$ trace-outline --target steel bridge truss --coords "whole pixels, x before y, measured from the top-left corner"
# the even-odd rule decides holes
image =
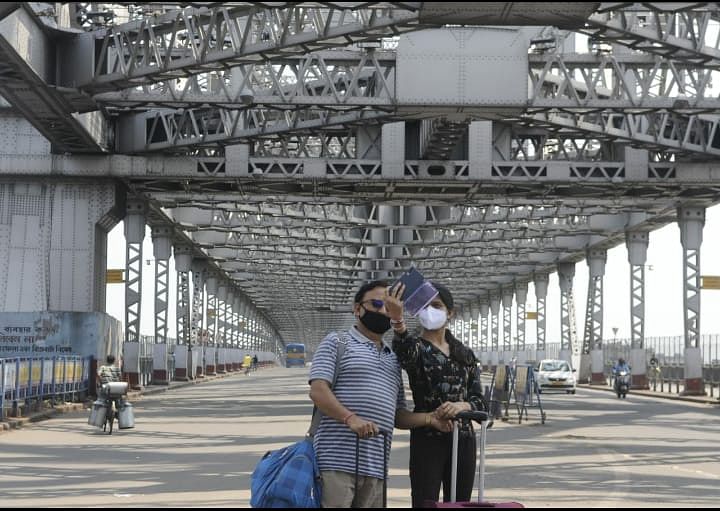
[[[134,196],[150,204],[149,225],[170,227],[176,241],[193,243],[193,258],[207,260],[236,295],[212,294],[208,306],[216,310],[218,346],[260,347],[268,338],[270,324],[284,337],[317,341],[322,331],[352,322],[349,304],[358,285],[369,278],[393,278],[410,264],[419,265],[430,277],[448,282],[465,311],[478,304],[492,305],[491,330],[483,313],[479,335],[473,331],[477,316],[462,321],[479,344],[499,348],[499,307],[503,292],[533,280],[542,281],[561,264],[578,262],[592,249],[606,250],[622,242],[627,229],[651,230],[677,220],[677,206],[705,207],[720,200],[717,172],[709,166],[720,154],[718,73],[720,9],[714,4],[611,3],[603,4],[468,4],[461,15],[438,3],[403,2],[197,3],[143,5],[124,21],[86,5],[68,16],[80,20],[70,31],[59,23],[74,4],[58,4],[56,16],[49,16],[33,3],[0,8],[0,92],[10,102],[3,115],[22,115],[51,142],[54,153],[116,154],[94,157],[48,155],[49,162],[9,155],[0,161],[31,176],[59,175],[122,179]],[[458,104],[435,97],[408,101],[401,68],[409,60],[403,44],[416,31],[448,24],[533,25],[542,21],[553,29],[511,29],[530,44],[517,63],[528,82],[527,95],[505,95]],[[193,298],[189,272],[178,272],[177,322],[179,344],[193,345],[202,320],[202,274],[192,270]],[[688,346],[695,344],[698,263],[695,248],[685,247]],[[591,280],[584,352],[596,342],[603,280]],[[562,294],[563,349],[577,348],[571,279]],[[167,336],[167,266],[158,266],[156,329],[160,338]],[[538,349],[545,348],[545,293],[537,294]],[[128,305],[129,335],[137,335],[139,298],[134,288]],[[524,345],[524,302],[518,293],[518,348]],[[505,306],[503,349],[511,348],[510,313]],[[53,68],[42,53],[55,45],[62,64]],[[573,48],[577,32],[587,35],[588,50]]]

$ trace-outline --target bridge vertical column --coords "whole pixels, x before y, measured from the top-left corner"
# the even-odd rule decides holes
[[[24,181],[17,175],[0,184],[0,312],[15,312],[37,313],[51,311],[75,312],[78,318],[86,317],[94,323],[101,317],[114,324],[115,319],[105,314],[106,307],[108,232],[125,216],[124,197],[114,181],[96,180],[81,182],[60,182],[55,176],[50,183],[33,178]],[[95,374],[98,359],[104,359],[109,352],[103,343],[92,352],[91,374]],[[69,339],[71,347],[84,349],[85,339]],[[5,137],[5,147],[14,143],[15,137]],[[34,145],[24,134],[17,139]]]
[[[190,314],[190,287],[189,274],[192,262],[192,248],[183,244],[174,247],[175,266],[177,274],[176,307],[176,321],[177,343],[175,347],[175,380],[186,380],[191,379],[190,340],[190,325],[191,321]]]
[[[208,324],[207,328],[209,332],[208,339],[208,343],[205,354],[205,373],[210,376],[215,375],[217,364],[218,328],[218,277],[216,273],[209,273],[206,281],[207,299],[207,310]]]
[[[250,303],[245,303],[245,322],[242,328],[245,329],[243,341],[238,335],[237,351],[238,357],[238,363],[237,368],[241,370],[241,364],[244,354],[252,350],[256,342],[256,312]],[[237,303],[238,307],[238,326],[240,326],[240,312],[242,301]]]
[[[191,332],[192,354],[194,373],[194,377],[203,377],[204,365],[204,348],[202,340],[202,334],[204,291],[204,274],[206,270],[205,262],[201,260],[195,259],[192,263],[192,276],[193,282],[192,301]]]
[[[398,242],[408,244],[412,243],[414,239],[414,233],[417,232],[420,239],[426,239],[426,235],[430,235],[429,229],[422,228],[427,222],[428,207],[424,206],[405,206],[402,208],[403,214],[403,224],[409,227],[406,229],[402,229],[399,234]],[[411,256],[415,257],[422,254],[423,248],[416,245],[409,245],[408,250]]]
[[[645,297],[645,266],[649,241],[649,233],[641,231],[626,231],[626,243],[630,268],[631,283],[630,287],[631,327],[631,351],[629,363],[632,368],[632,388],[641,389],[648,389],[646,370],[646,359],[644,343]]]
[[[499,363],[499,322],[500,300],[500,296],[491,296],[490,300],[491,318],[491,344],[490,367],[494,370]]]
[[[702,376],[702,353],[700,343],[700,307],[701,303],[700,290],[700,249],[702,242],[702,233],[705,221],[705,209],[701,207],[679,207],[677,213],[683,251],[684,315],[685,357],[685,389],[682,395],[705,395],[705,391]]]
[[[490,312],[489,302],[485,301],[479,304],[481,317],[480,322],[480,354],[482,366],[484,371],[487,371],[489,367],[490,357],[488,343],[488,316]]]
[[[503,349],[501,363],[508,364],[511,360],[513,355],[512,346],[512,315],[513,291],[512,287],[502,289],[503,321]]]
[[[255,327],[256,325],[255,337],[252,349],[258,349],[262,341],[262,316],[259,311],[256,310]]]
[[[593,249],[588,251],[586,260],[589,270],[586,310],[586,318],[578,381],[587,382],[594,384],[605,384],[603,352],[602,348],[603,332],[603,282],[607,257],[607,251],[600,249]]]
[[[226,373],[227,355],[226,347],[227,348],[228,316],[227,310],[228,290],[228,286],[226,282],[221,281],[218,285],[218,316],[217,367],[216,371],[221,374]]]
[[[382,277],[391,282],[393,281],[392,276],[400,267],[398,262],[402,259],[404,252],[402,240],[405,236],[406,229],[393,227],[387,229],[387,233],[388,245],[383,249],[384,253],[383,259],[380,263],[380,269],[383,270]],[[402,218],[404,214],[403,208],[398,206],[382,206],[382,208],[389,208],[380,216],[380,220],[383,225],[389,225],[396,226],[402,224]]]
[[[147,207],[144,201],[128,200],[127,205],[127,213],[124,223],[126,243],[125,317],[125,342],[123,346],[123,358],[122,371],[131,388],[138,388],[140,384],[140,327],[142,288],[142,264],[143,242],[145,235],[145,215]]]
[[[568,361],[574,367],[572,358],[573,352],[577,347],[575,317],[573,286],[573,281],[575,270],[575,263],[558,263],[558,270],[559,282],[561,293],[561,312],[562,316],[561,321],[561,344],[560,359]]]
[[[517,304],[517,317],[516,326],[517,330],[516,335],[516,347],[517,365],[526,364],[527,360],[526,341],[526,306],[528,287],[528,283],[516,281],[515,284],[515,293]]]
[[[476,301],[470,305],[471,329],[471,339],[470,346],[473,351],[478,359],[479,361],[479,325],[478,321],[479,317],[479,305]]]
[[[104,312],[106,299],[107,233],[118,223],[125,213],[118,205],[123,203],[113,182],[82,184],[56,182],[43,184],[39,181],[22,182],[14,178],[0,185],[0,312],[40,312],[47,311]]]
[[[226,370],[228,372],[237,370],[236,351],[236,337],[239,326],[235,306],[236,291],[229,286],[226,303],[226,311],[227,325],[225,341],[226,363]]]
[[[360,268],[357,273],[358,278],[364,283],[372,280],[372,260],[360,260]],[[369,203],[364,205],[354,206],[352,209],[353,216],[363,219],[372,220],[372,207]],[[370,229],[357,228],[352,231],[356,233],[358,238],[363,239],[367,237],[371,239],[372,235],[372,230]],[[368,258],[370,257],[368,250],[372,249],[372,247],[364,247],[364,255]]]
[[[242,302],[242,297],[239,290],[235,289],[233,293],[232,312],[233,310],[233,324],[232,347],[232,352],[234,355],[233,366],[237,372],[240,368],[239,361],[242,361],[242,354],[239,353],[243,350],[242,343],[242,328],[240,324],[240,310]]]
[[[252,334],[251,341],[249,345],[249,349],[254,350],[258,346],[260,338],[260,315],[258,310],[253,306],[252,313],[252,320],[253,328],[251,334]]]
[[[469,347],[471,346],[472,338],[472,333],[471,316],[470,311],[468,306],[463,306],[461,309],[462,316],[463,334],[463,344]]]
[[[243,315],[243,348],[245,349],[249,348],[252,344],[253,340],[253,320],[252,311],[253,313],[252,304],[246,299],[243,303],[242,313]]]
[[[241,348],[244,350],[248,350],[253,346],[254,340],[254,330],[255,326],[254,321],[255,321],[254,310],[251,303],[247,302],[244,302],[243,321],[244,321],[243,328],[244,329],[243,336],[243,340]]]
[[[386,279],[395,266],[394,258],[402,254],[402,248],[389,246],[394,242],[394,236],[403,236],[402,231],[396,234],[392,229],[384,228],[369,228],[371,245],[365,248],[366,255],[369,259],[369,280]],[[377,220],[378,224],[382,226],[398,224],[399,207],[375,204],[368,213],[369,220],[374,216]]]
[[[538,362],[542,360],[546,357],[546,302],[549,280],[549,274],[534,274],[534,282],[536,298],[536,306],[537,314],[536,327],[537,331],[536,338],[536,355],[535,357]]]
[[[242,351],[247,350],[250,346],[250,341],[248,337],[248,320],[247,316],[248,312],[248,304],[246,298],[238,293],[235,309],[237,312],[237,349]]]
[[[369,275],[368,280],[377,280],[379,276],[377,268],[378,261],[382,256],[382,246],[388,243],[387,236],[387,230],[383,228],[374,228],[369,230],[370,245],[365,247],[365,252],[367,256],[369,265]],[[367,219],[372,220],[372,215],[374,214],[379,216],[379,212],[375,210],[381,206],[377,205],[369,209],[371,210]]]
[[[235,335],[233,344],[235,357],[235,366],[236,370],[240,370],[243,356],[252,346],[252,342],[248,342],[244,343],[242,337],[244,326],[242,323],[241,314],[244,300],[239,290],[236,290],[233,309],[235,312]]]
[[[153,371],[152,380],[153,384],[165,385],[169,384],[168,363],[168,346],[167,342],[169,291],[169,259],[171,255],[172,237],[172,228],[168,226],[159,226],[152,229],[153,253],[155,260],[155,314],[154,318],[155,342],[153,346]]]

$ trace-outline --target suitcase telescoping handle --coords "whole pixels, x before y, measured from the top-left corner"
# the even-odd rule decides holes
[[[379,435],[381,435],[383,439],[383,475],[384,473],[383,482],[383,508],[387,508],[387,482],[388,472],[387,468],[388,458],[388,433],[382,430],[379,430]],[[355,476],[355,492],[357,492],[359,482],[360,446],[360,436],[356,435],[356,453]]]
[[[488,412],[483,411],[464,411],[458,413],[453,420],[460,420],[464,419],[473,420],[479,423],[486,422],[489,418]]]
[[[459,421],[464,419],[473,420],[481,424],[480,469],[480,475],[479,490],[480,500],[482,500],[484,489],[484,451],[485,427],[489,417],[488,413],[484,411],[464,411],[457,414],[453,419],[453,437],[452,454],[451,477],[451,502],[456,502],[457,478],[458,455],[459,433]]]

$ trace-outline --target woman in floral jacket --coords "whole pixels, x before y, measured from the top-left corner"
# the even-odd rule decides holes
[[[474,353],[454,337],[447,327],[455,313],[452,295],[446,287],[433,283],[439,294],[418,316],[422,329],[417,336],[407,330],[403,317],[403,303],[400,298],[404,290],[402,285],[391,289],[385,302],[394,331],[393,348],[403,369],[407,372],[415,406],[414,411],[428,413],[426,420],[429,424],[432,418],[451,419],[459,412],[470,410],[485,410],[480,374]],[[413,507],[422,507],[425,501],[438,501],[440,486],[442,482],[444,501],[449,501],[452,452],[452,424],[447,420],[448,427],[443,432],[427,426],[411,430],[409,466]],[[459,449],[457,481],[457,501],[470,501],[474,481],[476,457],[476,441],[472,423],[464,419],[459,426]]]

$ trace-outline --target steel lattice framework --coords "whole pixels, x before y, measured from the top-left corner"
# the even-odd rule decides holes
[[[125,183],[130,195],[148,204],[147,223],[170,229],[175,244],[190,243],[194,259],[207,259],[209,272],[241,295],[242,311],[220,293],[211,295],[219,343],[255,345],[270,336],[268,324],[286,341],[318,342],[325,331],[348,325],[351,298],[360,283],[373,278],[393,278],[413,263],[432,278],[446,281],[465,311],[493,309],[489,344],[486,313],[476,342],[498,346],[498,306],[504,291],[506,304],[531,281],[543,281],[562,264],[580,262],[591,249],[603,251],[624,242],[626,230],[646,232],[676,220],[678,206],[706,207],[719,201],[720,111],[720,8],[714,3],[465,3],[461,9],[437,2],[215,2],[120,4],[68,3],[57,6],[11,3],[0,6],[0,93],[9,103],[2,115],[25,117],[52,145],[52,153],[29,160],[19,155],[0,155],[0,173],[27,176],[117,179]],[[178,274],[178,338],[187,344],[200,323],[197,284],[191,306],[189,284],[204,280],[194,272]],[[598,310],[603,280],[596,275],[588,301],[595,309],[586,317],[586,351],[599,342]],[[563,348],[575,340],[571,284],[563,295]],[[163,292],[156,321],[166,329],[168,266],[162,266],[159,287]],[[545,348],[545,295],[538,297],[538,344]],[[686,299],[694,312],[695,273],[689,272]],[[59,63],[48,63],[44,53],[55,45]],[[507,310],[504,349],[511,342]],[[687,268],[696,268],[695,254],[688,251]],[[511,75],[505,87],[493,83]],[[516,342],[524,346],[523,326]],[[236,328],[240,315],[248,324]]]

